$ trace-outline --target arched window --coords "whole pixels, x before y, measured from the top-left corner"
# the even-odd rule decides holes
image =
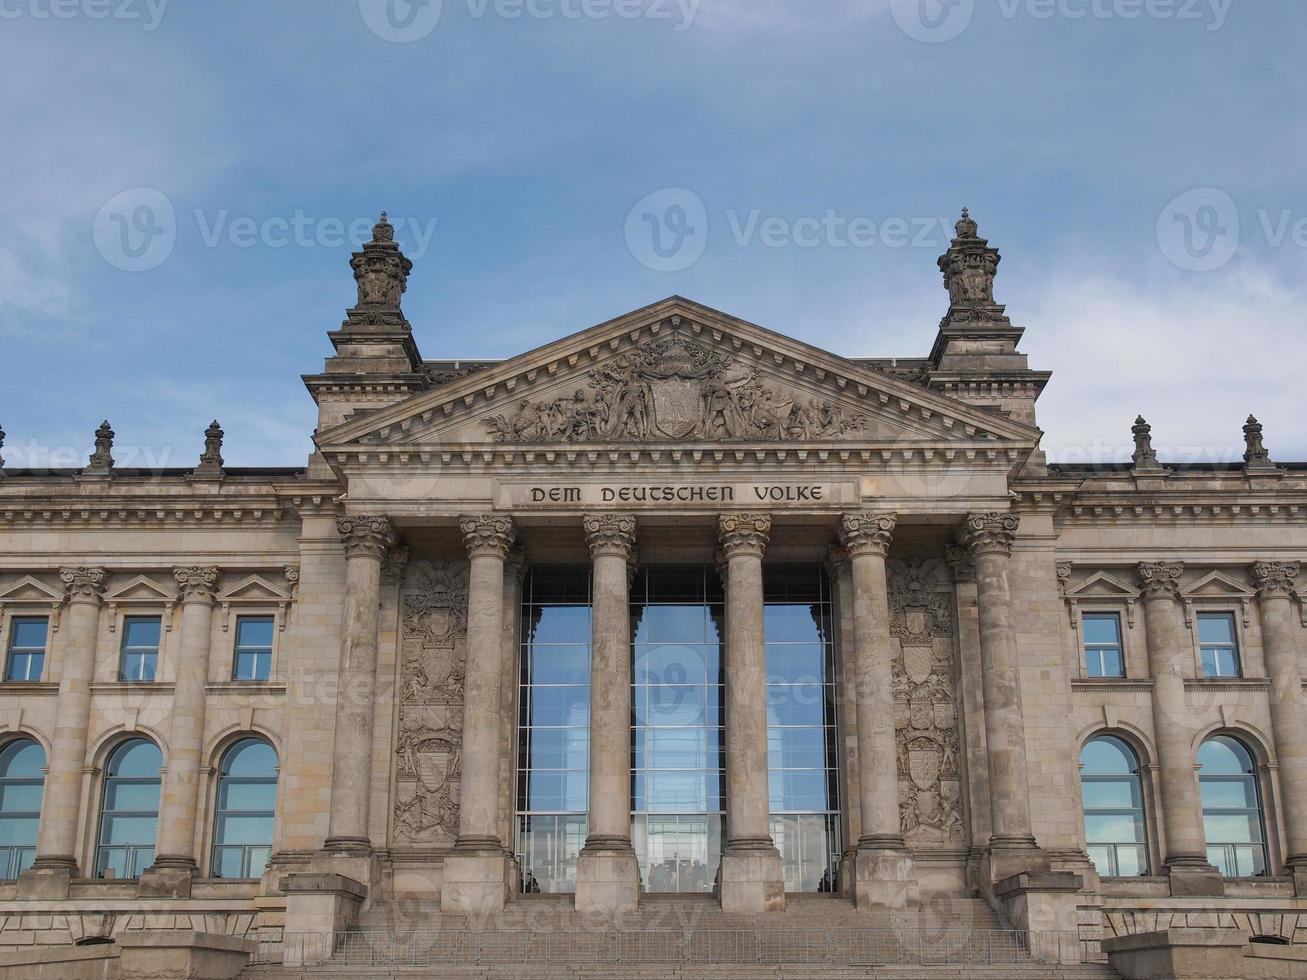
[[[267,865],[272,849],[277,783],[278,759],[275,751],[268,743],[256,738],[245,738],[231,746],[222,757],[217,793],[212,864],[213,878],[258,878]]]
[[[148,740],[137,738],[124,742],[114,750],[106,766],[95,868],[97,877],[136,878],[153,863],[156,842],[161,784],[162,755],[158,747]]]
[[[1137,757],[1128,745],[1119,738],[1103,735],[1090,740],[1081,752],[1081,778],[1087,845],[1090,857],[1100,875],[1110,877],[1131,877],[1148,874],[1148,860],[1142,786]]]
[[[10,741],[0,752],[0,878],[16,880],[22,871],[31,866],[35,856],[43,787],[44,751],[38,743],[28,737]]]
[[[1241,742],[1229,736],[1219,735],[1206,740],[1198,752],[1199,777],[1208,859],[1225,877],[1246,877],[1261,876],[1267,874],[1267,856],[1262,809],[1254,761],[1250,752]]]

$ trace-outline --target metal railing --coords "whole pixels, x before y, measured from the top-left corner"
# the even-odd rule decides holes
[[[1077,932],[1027,932],[1015,930],[775,929],[742,929],[693,928],[678,930],[583,931],[416,931],[408,933],[351,931],[335,935],[291,934],[260,942],[253,963],[301,967],[315,965],[353,967],[526,964],[574,965],[608,963],[635,965],[698,965],[732,964],[841,966],[1021,964],[1034,962],[1079,963],[1100,961],[1096,941],[1083,939]]]

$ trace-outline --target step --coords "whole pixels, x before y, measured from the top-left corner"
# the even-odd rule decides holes
[[[356,980],[1119,980],[1119,976],[1106,965],[1057,965],[1030,963],[1016,965],[988,966],[984,965],[862,968],[737,965],[725,964],[708,967],[627,967],[615,966],[539,967],[465,967],[413,968],[395,967],[379,970],[329,966],[307,969],[260,967],[246,968],[240,980],[329,980],[334,977]]]

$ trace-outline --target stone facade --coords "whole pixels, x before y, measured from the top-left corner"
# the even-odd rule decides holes
[[[499,363],[423,361],[399,304],[411,270],[384,218],[352,264],[359,290],[322,372],[304,377],[320,415],[307,467],[257,471],[225,467],[220,424],[209,425],[195,469],[148,471],[117,468],[107,421],[84,470],[52,472],[0,469],[0,632],[11,646],[17,620],[43,619],[49,627],[40,672],[0,683],[0,748],[30,738],[46,759],[34,861],[0,888],[0,951],[150,930],[266,939],[287,931],[332,931],[399,895],[424,897],[451,912],[490,911],[524,899],[515,841],[523,572],[533,566],[591,566],[590,825],[576,871],[578,909],[629,913],[643,901],[630,815],[631,572],[647,564],[717,565],[725,599],[725,829],[715,891],[727,912],[780,912],[787,904],[780,854],[769,828],[763,573],[773,563],[823,565],[833,588],[841,862],[830,886],[860,910],[910,910],[980,896],[1016,927],[1117,937],[1174,928],[1241,929],[1302,943],[1307,911],[1307,608],[1297,586],[1307,547],[1307,464],[1276,464],[1250,418],[1243,465],[1167,466],[1139,418],[1132,463],[1093,467],[1046,464],[1034,406],[1050,375],[1030,369],[993,287],[1000,258],[965,213],[940,266],[951,301],[928,358],[890,362],[840,357],[676,297]],[[1086,839],[1079,757],[1086,742],[1105,733],[1128,745],[1139,761],[1146,875],[1100,876]],[[1195,754],[1215,734],[1235,737],[1251,755],[1266,850],[1262,874],[1222,876],[1206,841]],[[273,748],[278,761],[270,861],[247,877],[219,876],[215,848],[218,785],[228,748],[251,737]],[[110,755],[137,736],[163,755],[156,849],[140,875],[96,876]],[[1118,614],[1124,677],[1097,676],[1086,669],[1084,615]],[[1227,612],[1236,632],[1239,676],[1205,677],[1198,620]],[[121,678],[127,620],[159,617],[158,668],[148,680]],[[234,679],[240,621],[254,615],[271,621],[270,665],[253,680]]]

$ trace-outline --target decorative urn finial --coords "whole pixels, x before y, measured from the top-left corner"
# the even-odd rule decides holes
[[[987,240],[979,236],[977,223],[970,214],[969,209],[965,208],[955,226],[955,233],[948,250],[937,262],[950,296],[950,309],[944,320],[944,326],[980,323],[1008,323],[1003,306],[995,302],[994,295],[994,281],[1001,258],[998,249],[990,247]]]
[[[87,475],[106,475],[111,473],[115,464],[112,455],[112,450],[115,433],[107,419],[96,429],[94,448],[88,466],[84,471]]]
[[[395,229],[388,219],[387,213],[383,211],[373,230],[372,240],[364,244],[361,251],[353,253],[350,264],[355,276],[358,293],[356,306],[348,311],[345,327],[365,325],[398,326],[409,327],[401,310],[401,297],[406,289],[407,278],[413,267],[412,261],[405,257],[394,238]]]
[[[223,443],[224,433],[218,421],[214,420],[205,430],[204,450],[200,457],[199,465],[194,472],[196,476],[222,477],[224,461],[221,453]]]
[[[1271,460],[1263,441],[1263,425],[1251,414],[1243,428],[1246,449],[1243,458],[1245,462],[1245,468],[1249,470],[1263,470],[1272,471],[1277,469]]]
[[[1140,414],[1132,428],[1134,442],[1133,465],[1136,470],[1156,470],[1161,469],[1156,453],[1152,446],[1151,437],[1152,428]]]
[[[0,454],[0,479],[4,479],[4,470],[5,460],[2,454]],[[0,428],[0,449],[2,451],[6,434],[2,428]]]

